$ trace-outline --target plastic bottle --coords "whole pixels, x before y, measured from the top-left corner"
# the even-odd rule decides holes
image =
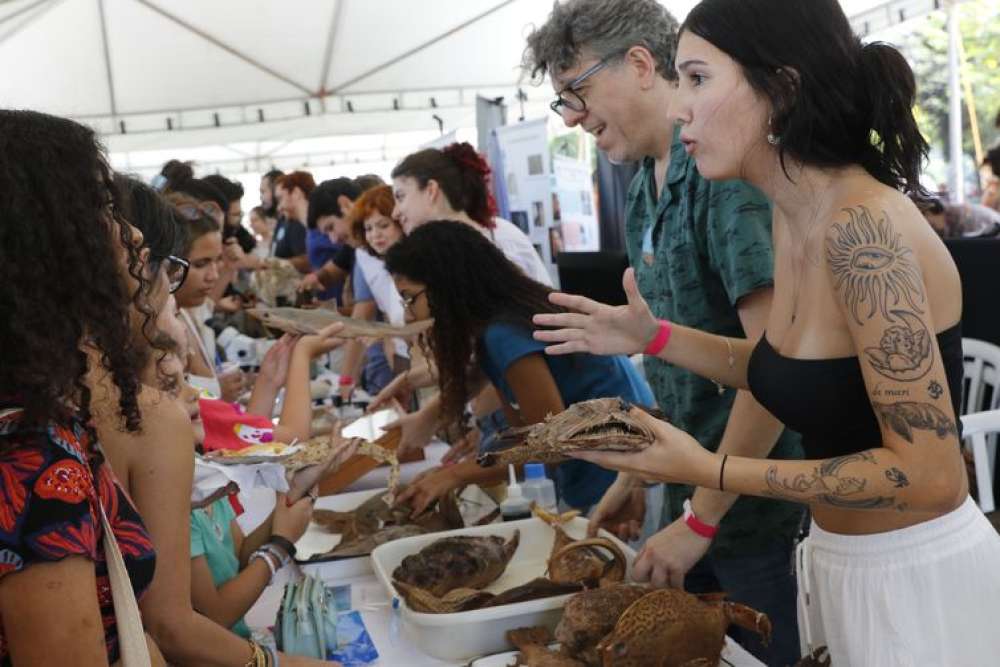
[[[525,480],[523,484],[523,493],[529,501],[534,501],[542,509],[553,513],[557,512],[557,502],[554,482],[546,476],[545,464],[539,463],[527,463],[524,468],[525,472]]]
[[[500,506],[503,521],[513,521],[530,518],[532,516],[529,499],[524,496],[522,492],[522,488],[517,482],[516,472],[512,463],[509,467],[509,476],[510,480],[507,489],[507,496]]]

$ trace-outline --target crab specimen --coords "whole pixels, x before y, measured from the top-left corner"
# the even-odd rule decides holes
[[[305,309],[281,307],[279,308],[259,308],[247,309],[246,312],[258,319],[267,327],[295,334],[314,334],[325,327],[338,322],[344,323],[344,328],[336,335],[343,338],[378,338],[390,336],[409,337],[419,334],[433,325],[433,320],[426,320],[401,326],[394,325],[387,323],[353,319],[326,308]]]
[[[698,597],[677,589],[660,589],[648,593],[629,606],[618,620],[612,632],[597,645],[597,651],[602,657],[605,667],[635,667],[644,666],[667,667],[713,667],[718,664],[725,641],[725,633],[731,623],[760,634],[765,644],[770,641],[771,623],[767,616],[741,604],[725,601],[721,594]]]
[[[567,452],[579,450],[636,451],[644,449],[654,441],[654,435],[648,427],[629,414],[632,404],[620,398],[602,398],[576,403],[559,414],[547,416],[545,420],[532,426],[507,429],[500,436],[500,440],[507,448],[482,454],[477,460],[481,466],[488,467],[496,465],[519,464],[529,461],[557,463],[568,459]]]
[[[515,531],[510,541],[498,536],[472,536],[464,535],[441,538],[426,546],[417,553],[405,557],[399,566],[392,573],[393,580],[418,587],[440,598],[450,591],[460,588],[482,589],[500,577],[517,549],[521,532]]]
[[[626,559],[623,552],[612,540],[601,537],[582,540],[573,540],[561,526],[578,515],[579,511],[572,511],[559,515],[554,515],[533,504],[532,509],[534,514],[551,526],[555,532],[555,537],[548,561],[547,577],[555,583],[577,583],[587,587],[595,587],[603,581],[618,582],[624,579],[626,571]],[[611,555],[610,559],[600,552],[601,548],[607,550]]]

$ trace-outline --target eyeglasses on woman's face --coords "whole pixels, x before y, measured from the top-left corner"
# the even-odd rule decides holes
[[[177,292],[184,283],[187,277],[190,266],[190,263],[185,259],[171,255],[159,258],[153,257],[150,261],[150,269],[154,275],[164,263],[169,287],[169,294]]]
[[[426,292],[426,289],[422,289],[408,296],[401,296],[401,302],[404,308],[412,313],[413,311],[413,307],[417,299]]]

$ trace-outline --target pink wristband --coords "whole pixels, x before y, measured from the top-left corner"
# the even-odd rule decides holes
[[[341,375],[339,378],[339,386],[341,387],[354,386],[354,381],[353,377],[345,375]]]
[[[698,519],[691,508],[690,500],[686,500],[684,504],[684,520],[686,525],[696,534],[702,537],[710,540],[714,538],[718,531],[718,527],[707,524]]]
[[[651,356],[656,356],[665,348],[669,341],[672,331],[672,327],[670,322],[666,320],[658,320],[659,327],[656,335],[644,350],[644,354]]]

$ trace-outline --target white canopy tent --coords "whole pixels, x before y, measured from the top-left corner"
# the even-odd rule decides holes
[[[148,174],[172,156],[231,172],[258,172],[271,166],[350,164],[361,170],[370,165],[391,162],[444,131],[475,126],[475,97],[504,97],[513,118],[543,116],[551,91],[530,85],[519,68],[526,30],[544,21],[552,6],[548,0],[286,0],[280,3],[249,0],[0,0],[0,105],[32,108],[81,119],[101,131],[116,166]],[[870,33],[938,8],[945,0],[840,0],[859,32]],[[680,19],[697,0],[661,0]]]

